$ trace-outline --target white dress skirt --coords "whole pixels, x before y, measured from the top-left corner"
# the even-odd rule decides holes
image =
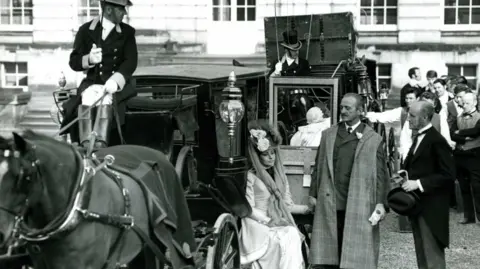
[[[242,226],[240,232],[240,240],[241,264],[251,264],[252,269],[304,269],[305,267],[302,252],[302,244],[303,238],[297,227],[292,226],[276,227],[269,227],[265,224],[271,219],[267,216],[267,205],[270,194],[263,182],[253,173],[249,172],[247,178],[246,196],[252,208],[252,215],[242,219]],[[284,198],[288,208],[293,205],[293,201],[287,184],[287,192]]]

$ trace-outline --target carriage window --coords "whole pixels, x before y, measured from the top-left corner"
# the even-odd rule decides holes
[[[337,121],[338,84],[337,79],[303,78],[274,78],[270,85],[270,97],[273,102],[269,110],[269,117],[270,121],[277,125],[283,140],[282,144],[303,147],[318,147],[320,140],[321,131],[329,127]],[[307,121],[307,112],[314,107],[317,107],[309,112]]]

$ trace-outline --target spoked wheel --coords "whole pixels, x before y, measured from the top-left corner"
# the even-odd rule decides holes
[[[217,220],[214,226],[213,236],[214,244],[208,248],[207,260],[206,265],[206,269],[240,269],[240,256],[238,232],[235,218],[230,214],[224,212]]]

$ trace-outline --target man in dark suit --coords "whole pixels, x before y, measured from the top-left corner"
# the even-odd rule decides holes
[[[421,80],[421,73],[419,68],[417,67],[413,67],[409,69],[408,74],[410,81],[406,84],[405,84],[401,90],[400,95],[400,101],[401,107],[406,107],[407,105],[405,101],[405,95],[409,88],[414,87],[418,89],[418,95],[420,96],[425,90],[425,88],[420,86],[419,84]]]
[[[447,117],[447,121],[449,125],[450,131],[455,126],[457,119],[457,117],[461,115],[463,112],[463,101],[462,99],[466,92],[467,92],[471,91],[469,87],[467,85],[463,84],[459,84],[455,86],[454,91],[454,96],[455,94],[454,100],[450,100],[447,104],[447,110],[448,114]]]
[[[446,269],[444,249],[449,246],[449,203],[450,189],[455,178],[455,169],[451,148],[443,137],[436,129],[432,127],[431,120],[434,114],[434,107],[431,103],[424,101],[419,101],[411,105],[409,112],[409,123],[414,135],[414,140],[403,166],[408,172],[410,179],[401,186],[405,191],[414,192],[419,196],[419,205],[422,210],[418,215],[410,216],[418,265],[420,269]]]
[[[87,75],[78,88],[76,98],[72,98],[64,105],[65,117],[62,123],[62,127],[68,124],[78,115],[87,114],[78,121],[78,138],[76,127],[72,127],[67,130],[71,134],[72,140],[85,146],[92,131],[92,114],[91,107],[104,93],[108,93],[95,109],[96,113],[96,118],[93,129],[97,134],[96,147],[106,147],[109,143],[109,133],[115,134],[121,131],[111,127],[112,115],[112,106],[116,109],[117,121],[117,127],[123,123],[126,106],[126,100],[137,94],[130,80],[137,66],[138,54],[134,28],[122,22],[126,12],[126,7],[131,5],[130,0],[101,0],[102,16],[82,25],[79,29],[74,41],[69,63],[71,68],[75,71],[86,71]]]
[[[476,96],[470,92],[466,92],[463,97],[463,104],[464,112],[458,117],[452,133],[452,139],[457,142],[455,153],[455,160],[456,160],[458,180],[462,195],[464,207],[464,218],[459,224],[466,224],[475,223],[475,215],[477,215],[477,219],[480,220],[480,170],[479,165],[480,157],[480,112],[476,110],[477,103]]]

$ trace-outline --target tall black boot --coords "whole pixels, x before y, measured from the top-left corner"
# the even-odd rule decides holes
[[[78,116],[80,117],[78,121],[79,133],[79,140],[80,146],[85,147],[88,145],[90,134],[91,136],[92,130],[92,119],[91,110],[90,110],[82,117],[81,115],[90,108],[90,106],[80,105],[78,108]]]
[[[110,125],[112,121],[112,109],[111,105],[99,105],[97,108],[97,113],[93,131],[97,133],[97,137],[95,145],[96,148],[103,148],[108,146],[109,141],[109,137]]]

